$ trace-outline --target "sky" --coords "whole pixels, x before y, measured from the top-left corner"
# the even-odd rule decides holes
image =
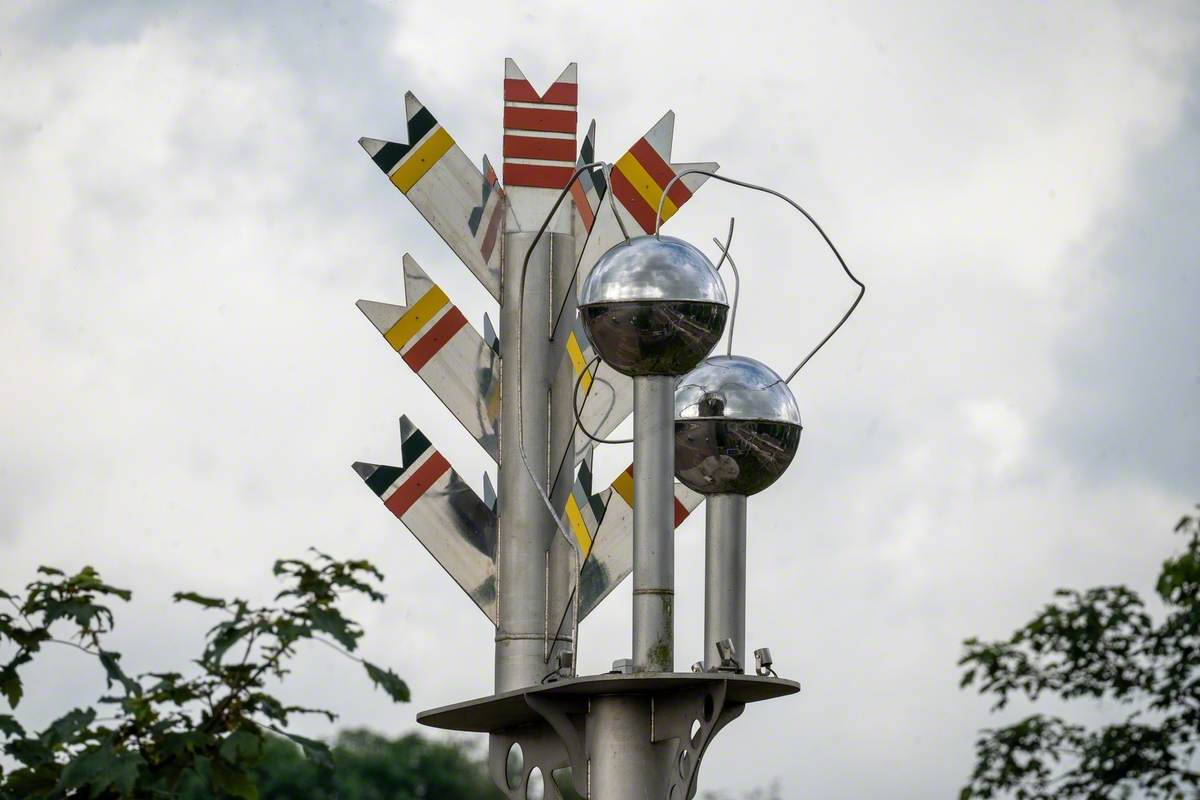
[[[401,412],[424,429],[478,492],[490,460],[353,306],[358,298],[404,303],[401,256],[409,251],[479,328],[494,302],[355,143],[361,135],[404,141],[404,91],[414,90],[472,158],[500,156],[503,58],[513,56],[539,90],[577,60],[582,124],[598,119],[598,156],[612,161],[669,109],[676,111],[674,160],[720,162],[724,174],[783,189],[816,215],[868,289],[860,310],[793,383],[805,425],[799,455],[783,480],[750,502],[748,647],[770,646],[780,674],[803,683],[800,696],[752,707],[717,739],[701,770],[702,789],[740,791],[779,779],[785,798],[953,797],[970,771],[976,731],[1012,718],[957,688],[962,639],[1006,636],[1061,587],[1123,582],[1149,593],[1160,562],[1176,547],[1170,528],[1200,497],[1200,277],[1200,7],[1188,2],[819,3],[564,3],[44,2],[0,5],[0,587],[21,586],[40,564],[94,567],[135,594],[111,638],[131,671],[185,667],[213,617],[168,602],[174,590],[269,599],[272,560],[316,547],[340,557],[368,557],[386,573],[386,604],[351,606],[364,625],[363,655],[407,678],[415,701],[391,706],[350,663],[318,646],[304,650],[283,696],[338,712],[340,725],[411,731],[418,711],[491,692],[493,631],[480,613],[349,469],[353,460],[398,463]],[[710,182],[671,224],[672,233],[704,246],[738,216],[735,250],[744,280],[736,347],[785,373],[840,315],[854,292],[811,228],[773,199]],[[40,663],[20,716],[33,725],[95,698],[104,686],[95,664],[75,652],[53,652]],[[695,661],[702,647],[703,514],[683,525],[677,543],[677,662]],[[581,626],[580,672],[600,672],[628,652],[628,582]],[[610,447],[596,461],[604,483],[628,462],[629,453]],[[311,719],[299,731],[328,736],[336,727]]]

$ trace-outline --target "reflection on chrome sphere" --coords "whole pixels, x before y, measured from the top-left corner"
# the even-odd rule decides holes
[[[713,348],[723,332],[728,306],[725,290],[716,271],[706,256],[689,243],[670,237],[642,236],[614,246],[595,263],[580,289],[579,310],[587,334],[603,361],[618,371],[629,376],[658,375],[681,375],[694,367]]]
[[[675,420],[675,470],[677,478],[686,486],[703,494],[728,494],[753,495],[767,488],[781,476],[790,464],[798,448],[801,432],[801,426],[788,423],[718,418],[712,419]]]
[[[680,375],[691,369],[711,351],[722,334],[728,309],[725,305],[690,301],[659,301],[604,303],[582,307],[580,312],[589,337],[604,362],[619,372],[629,376],[656,375]]]
[[[676,477],[688,487],[705,494],[727,493],[752,495],[770,486],[789,466],[798,448],[801,431],[800,415],[793,395],[785,382],[771,369],[757,360],[741,356],[713,356],[679,380],[675,394]]]

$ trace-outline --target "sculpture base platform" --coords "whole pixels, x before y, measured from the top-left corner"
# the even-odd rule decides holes
[[[535,686],[421,712],[416,719],[422,724],[441,729],[489,733],[489,773],[510,800],[528,800],[530,779],[543,782],[545,799],[561,800],[556,773],[570,766],[574,789],[590,800],[629,800],[642,797],[684,800],[696,796],[699,762],[715,734],[744,711],[746,704],[798,693],[801,685],[786,679],[726,673],[637,673],[586,676]],[[509,753],[518,747],[522,755],[522,770],[509,775]]]

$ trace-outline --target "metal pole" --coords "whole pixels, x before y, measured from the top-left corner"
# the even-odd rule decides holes
[[[717,494],[708,497],[706,503],[705,602],[704,625],[704,661],[706,669],[714,669],[722,665],[716,644],[726,638],[733,641],[738,661],[744,668],[746,664],[745,641],[746,579],[746,526],[747,496],[734,494]]]
[[[549,670],[544,657],[547,608],[547,552],[554,534],[554,524],[521,461],[518,415],[523,415],[524,448],[539,483],[544,491],[547,482],[549,365],[551,360],[546,332],[550,323],[549,282],[552,238],[544,235],[529,259],[525,298],[521,297],[520,267],[535,232],[511,231],[504,236],[504,271],[500,314],[502,419],[498,501],[499,528],[497,562],[499,621],[495,636],[495,689],[496,693],[538,684]],[[518,328],[518,312],[524,299],[523,324]],[[517,356],[517,336],[521,337],[521,364]],[[520,395],[517,390],[518,381],[524,381]]]
[[[651,743],[652,717],[651,698],[643,695],[603,695],[592,699],[589,729],[589,797],[593,800],[658,800],[652,787],[664,786],[665,781],[661,757]]]
[[[571,330],[570,325],[562,325],[550,345],[550,352],[558,355],[550,361],[554,370],[551,377],[549,420],[551,502],[562,514],[573,487],[575,468],[575,421],[573,399],[575,376],[569,360],[563,356]],[[575,586],[580,564],[575,548],[556,530],[552,535],[549,557],[549,580],[547,588],[548,630],[545,652],[549,662],[547,671],[558,667],[558,654],[564,650],[573,650],[576,619],[575,609],[578,599]],[[576,314],[576,285],[572,282],[576,265],[574,236],[556,233],[551,235],[551,297],[553,310],[564,306],[564,319],[573,319]]]
[[[634,378],[634,426],[633,585],[632,630],[634,668],[640,672],[672,672],[674,667],[673,613],[674,597],[674,415],[673,411],[674,379],[669,376],[646,376]]]

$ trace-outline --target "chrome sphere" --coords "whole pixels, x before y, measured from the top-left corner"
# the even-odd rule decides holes
[[[789,466],[798,448],[802,427],[797,403],[787,383],[769,367],[754,359],[741,356],[713,356],[680,379],[675,392],[675,468],[677,478],[688,487],[703,494],[729,494],[752,495],[765,489],[777,480]]]
[[[614,246],[597,261],[580,288],[579,311],[589,338],[604,362],[625,375],[681,375],[690,370],[710,352],[722,334],[728,310],[726,293],[714,266],[702,252],[679,238],[644,236]]]

